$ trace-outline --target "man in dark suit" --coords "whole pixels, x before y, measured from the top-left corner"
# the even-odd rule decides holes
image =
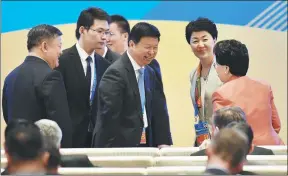
[[[103,58],[99,55],[95,53],[95,49],[104,46],[109,27],[108,23],[109,19],[109,15],[101,9],[97,8],[89,8],[82,11],[78,19],[77,24],[76,33],[77,43],[70,48],[65,50],[59,60],[60,64],[57,69],[62,73],[67,92],[67,96],[73,128],[73,148],[84,148],[91,147],[92,133],[95,123],[97,111],[97,89],[102,76],[105,71],[110,64]]]
[[[127,49],[128,47],[128,38],[130,34],[130,25],[127,19],[124,17],[120,15],[111,15],[110,18],[111,16],[110,30],[109,28],[110,33],[107,37],[107,43],[108,49],[107,54],[109,50],[110,50],[122,55]],[[155,59],[157,52],[154,52],[154,59],[148,64],[154,71],[157,79],[159,83],[159,91],[162,91],[164,96],[166,95],[164,95],[162,79],[161,71],[159,62]],[[165,107],[167,108],[166,105],[166,98],[164,97],[165,99]],[[168,110],[167,110],[167,114],[168,114]]]
[[[107,44],[108,48],[117,53],[122,55],[127,49],[128,47],[128,40],[130,33],[130,25],[127,19],[124,17],[120,15],[115,14],[110,16],[111,17],[110,30],[109,28],[110,33],[107,37]],[[161,98],[162,103],[157,104],[163,106],[166,112],[165,112],[169,119],[168,109],[167,108],[166,98],[164,92],[162,78],[160,66],[159,62],[155,59],[156,55],[157,55],[157,51],[155,51],[153,56],[152,57],[154,58],[148,65],[154,70],[156,78],[156,82],[157,82],[155,89],[161,94],[162,100]],[[157,113],[160,111],[156,110],[160,107],[153,106],[154,110],[155,108],[155,113]]]
[[[129,50],[123,54],[121,58],[114,62],[107,70],[101,79],[98,91],[98,109],[97,120],[93,135],[93,147],[162,147],[173,144],[172,143],[168,116],[162,103],[163,94],[155,89],[157,83],[154,70],[147,65],[153,60],[154,53],[157,52],[160,37],[160,33],[156,27],[147,23],[138,23],[133,28],[129,37]],[[159,107],[157,113],[154,107]]]
[[[245,123],[246,125],[246,118],[245,114],[241,108],[237,107],[226,107],[218,110],[213,114],[214,118],[213,125],[215,127],[215,131],[217,134],[217,131],[223,128],[232,123]],[[273,151],[272,150],[260,147],[254,146],[252,142],[253,140],[253,132],[250,126],[247,123],[248,127],[242,127],[242,131],[248,136],[249,142],[248,144],[250,149],[249,154],[250,155],[274,155]],[[190,156],[205,156],[206,154],[206,150],[204,149],[191,154]]]
[[[53,120],[59,125],[63,133],[63,138],[60,145],[65,148],[72,146],[72,140],[71,135],[72,129],[67,100],[65,87],[62,78],[61,73],[52,69],[58,66],[58,58],[61,53],[61,48],[62,44],[61,39],[62,34],[60,30],[50,25],[40,25],[35,27],[34,27],[29,31],[28,36],[27,46],[29,53],[24,62],[19,66],[9,73],[4,82],[2,101],[3,114],[5,122],[7,123],[13,119],[22,118],[34,122],[44,118]]]

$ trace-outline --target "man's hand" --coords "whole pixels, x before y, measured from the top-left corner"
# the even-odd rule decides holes
[[[161,144],[163,145],[158,145],[158,147],[159,149],[167,147],[171,147],[169,145]]]

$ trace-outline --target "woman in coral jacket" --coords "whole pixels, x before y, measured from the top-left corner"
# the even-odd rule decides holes
[[[274,103],[273,93],[269,84],[249,78],[246,74],[249,66],[249,55],[246,46],[240,42],[235,40],[225,40],[215,44],[214,51],[216,57],[216,61],[215,65],[217,73],[224,85],[217,89],[212,95],[213,111],[215,111],[224,106],[238,106],[242,108],[246,115],[247,121],[251,126],[254,132],[254,138],[253,143],[256,145],[281,145],[283,143],[278,134],[281,128],[281,125],[277,110]]]

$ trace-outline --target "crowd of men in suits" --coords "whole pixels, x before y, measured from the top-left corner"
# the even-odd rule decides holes
[[[54,26],[44,24],[33,27],[28,34],[27,48],[29,53],[24,62],[10,73],[5,80],[3,90],[3,112],[6,123],[16,118],[28,119],[34,122],[43,118],[48,118],[56,122],[62,130],[63,134],[61,146],[65,148],[108,147],[163,147],[172,145],[172,139],[170,131],[169,118],[159,65],[155,58],[157,54],[160,37],[160,32],[154,25],[142,22],[135,25],[131,30],[128,22],[125,18],[118,15],[110,16],[103,10],[99,8],[89,8],[82,11],[78,18],[75,33],[77,43],[62,52],[62,32]],[[109,31],[109,25],[115,28]]]
[[[9,161],[15,165],[15,161],[34,157],[35,161],[39,166],[35,173],[57,172],[47,164],[50,158],[55,155],[54,165],[59,165],[59,148],[76,148],[127,147],[154,147],[163,148],[173,144],[170,129],[169,118],[163,86],[160,66],[156,59],[161,34],[155,25],[144,22],[138,22],[131,30],[127,20],[123,17],[118,15],[110,16],[103,10],[99,8],[89,8],[82,11],[78,18],[75,33],[77,43],[62,52],[62,32],[56,27],[44,24],[33,27],[28,34],[27,48],[29,53],[22,64],[9,73],[4,82],[2,103],[4,119],[8,125],[5,132],[5,148],[7,156],[11,156]],[[208,161],[207,172],[223,174],[242,172],[245,155],[272,152],[265,149],[252,146],[253,132],[251,128],[246,122],[245,114],[241,109],[223,108],[214,113],[214,125],[219,132],[215,133],[208,148],[192,154],[192,156],[208,154]],[[55,122],[60,128],[61,134],[50,148],[45,146],[42,141],[38,127],[31,125],[42,119],[49,119]],[[22,156],[12,156],[20,148],[16,146],[23,146],[28,152]],[[33,123],[22,122],[22,126],[14,127],[12,122],[16,119],[25,119]],[[218,160],[227,163],[227,168],[216,167]],[[26,140],[31,140],[35,145],[32,152]],[[27,133],[25,140],[19,137],[18,133]],[[11,168],[10,173],[15,171]]]

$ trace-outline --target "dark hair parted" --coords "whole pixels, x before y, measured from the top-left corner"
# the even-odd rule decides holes
[[[215,23],[209,19],[207,18],[200,17],[194,21],[189,22],[187,26],[186,25],[185,36],[188,43],[189,45],[190,43],[190,41],[192,33],[195,32],[205,31],[209,33],[212,37],[214,40],[218,38],[218,31]]]

